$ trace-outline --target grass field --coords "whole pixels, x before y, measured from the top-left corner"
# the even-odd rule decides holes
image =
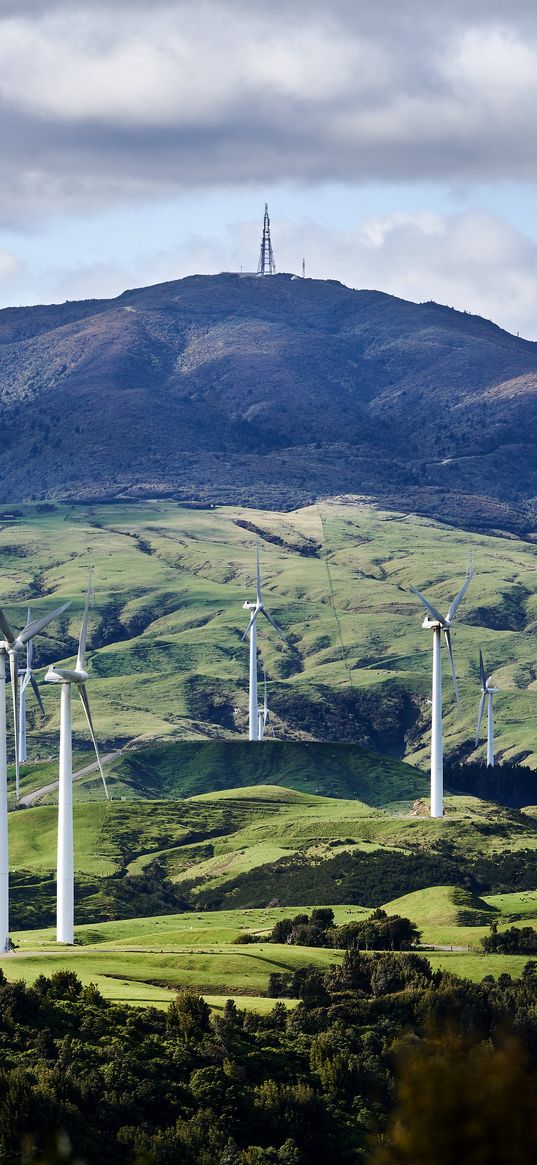
[[[240,524],[245,522],[260,532],[265,598],[289,640],[289,647],[260,627],[260,648],[266,664],[275,735],[307,740],[351,739],[386,753],[424,762],[428,745],[430,642],[421,629],[421,612],[408,589],[411,582],[427,592],[437,604],[446,606],[464,577],[470,548],[477,574],[462,607],[454,638],[463,699],[463,720],[457,718],[451,692],[446,684],[446,748],[472,739],[476,714],[478,652],[481,647],[500,693],[495,704],[499,756],[536,758],[534,734],[536,687],[530,631],[537,613],[537,548],[532,544],[458,531],[423,518],[386,513],[368,505],[325,503],[287,514],[226,508],[190,509],[168,502],[148,502],[139,505],[59,506],[45,513],[38,505],[21,507],[15,520],[5,517],[0,529],[1,574],[0,601],[16,625],[24,621],[29,597],[36,613],[70,597],[74,605],[54,630],[38,644],[37,665],[63,658],[75,650],[89,560],[95,563],[97,602],[93,623],[91,692],[99,738],[110,744],[159,738],[229,738],[245,732],[247,707],[247,654],[242,603],[252,593],[256,533]],[[32,754],[44,758],[57,750],[58,692],[44,692],[50,717],[43,729],[34,717],[30,733]],[[75,728],[80,745],[86,741],[81,714],[76,713]],[[175,778],[163,773],[168,792]],[[24,782],[40,781],[29,772]]]
[[[287,971],[309,964],[323,969],[342,961],[342,951],[273,944],[262,941],[279,919],[301,912],[301,908],[270,908],[258,910],[191,913],[150,919],[134,919],[77,927],[75,948],[57,947],[52,929],[15,933],[16,953],[0,958],[0,966],[9,979],[23,979],[32,984],[38,976],[66,968],[74,970],[83,983],[95,983],[106,997],[138,1005],[167,1006],[174,990],[187,986],[202,992],[216,1008],[229,996],[256,1010],[268,1010],[274,1003],[265,997],[270,972]],[[386,903],[386,912],[411,917],[420,926],[424,946],[443,946],[447,949],[424,951],[432,966],[478,982],[487,975],[521,976],[527,957],[479,954],[479,943],[489,926],[479,924],[487,904],[451,887],[435,887]],[[342,905],[334,910],[336,925],[368,917],[369,909]],[[506,926],[514,904],[489,904],[490,915]],[[233,941],[246,931],[261,940],[254,945],[237,946]],[[475,924],[457,924],[462,909],[467,918],[474,909]],[[532,925],[530,914],[520,921]]]

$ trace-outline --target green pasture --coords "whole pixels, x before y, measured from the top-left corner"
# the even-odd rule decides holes
[[[209,996],[241,997],[246,1005],[251,997],[266,996],[269,975],[273,972],[288,972],[308,964],[323,969],[341,961],[342,953],[338,951],[266,944],[238,946],[221,943],[205,946],[189,944],[186,930],[181,945],[168,946],[162,950],[134,950],[127,946],[110,949],[95,949],[91,946],[53,949],[43,946],[28,953],[22,951],[0,958],[0,967],[9,980],[22,979],[31,984],[41,974],[50,975],[57,971],[67,969],[74,971],[84,984],[95,983],[106,997],[137,1005],[170,1002],[176,990],[187,987]]]
[[[434,970],[438,969],[475,982],[481,982],[487,975],[497,979],[500,975],[506,974],[515,979],[521,977],[525,966],[528,961],[528,956],[518,955],[493,955],[473,953],[461,953],[445,951],[441,952],[428,952],[427,957]]]
[[[73,969],[84,984],[94,982],[106,997],[139,1005],[166,1006],[176,989],[187,986],[204,993],[214,1007],[222,1006],[224,999],[234,997],[242,1005],[268,1011],[274,1003],[265,996],[270,972],[286,972],[308,964],[323,969],[341,961],[342,951],[274,944],[263,941],[278,919],[303,912],[304,908],[271,907],[266,909],[187,913],[156,918],[133,919],[76,927],[75,947],[67,948],[56,945],[53,929],[18,932],[13,937],[17,952],[0,958],[0,966],[8,978],[34,982],[38,975],[65,969]],[[420,928],[424,947],[445,947],[422,951],[434,967],[477,982],[487,975],[511,974],[521,976],[527,957],[479,954],[480,939],[490,929],[482,923],[488,905],[490,916],[506,926],[506,918],[494,901],[477,899],[455,887],[433,887],[399,898],[385,905],[386,912],[411,917]],[[368,917],[369,909],[351,906],[338,906],[334,910],[336,925]],[[234,940],[247,932],[261,940],[254,944],[237,945]],[[463,911],[465,922],[456,923]]]
[[[0,601],[15,626],[24,623],[29,600],[35,615],[69,598],[73,608],[38,642],[36,660],[41,680],[45,664],[73,657],[81,618],[88,563],[94,562],[97,600],[92,623],[91,694],[98,735],[104,746],[167,739],[237,738],[245,734],[247,714],[247,646],[242,639],[245,623],[243,603],[253,592],[256,534],[237,523],[247,522],[259,530],[265,599],[288,639],[287,646],[267,627],[260,627],[259,646],[266,665],[275,736],[326,740],[365,735],[376,749],[425,764],[428,746],[430,666],[430,637],[421,630],[421,611],[408,586],[424,588],[437,605],[446,607],[464,579],[469,549],[477,573],[461,608],[453,638],[464,708],[459,721],[446,674],[446,749],[472,740],[478,699],[477,669],[480,646],[500,693],[496,699],[496,734],[499,756],[535,760],[536,685],[531,631],[537,615],[537,546],[515,540],[466,532],[423,518],[383,512],[372,506],[326,502],[287,514],[228,507],[197,509],[156,501],[132,505],[43,507],[26,505],[0,527]],[[29,736],[32,756],[43,759],[57,752],[58,692],[45,690],[48,718],[44,726],[33,710]],[[81,711],[74,714],[77,747],[88,743]],[[128,796],[129,772],[119,772],[118,796]],[[37,787],[41,772],[24,774],[25,785]],[[187,792],[203,792],[191,775],[186,775]],[[175,781],[167,774],[167,794]],[[335,795],[345,794],[335,781]]]

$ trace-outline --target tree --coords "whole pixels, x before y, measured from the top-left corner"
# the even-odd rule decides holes
[[[170,1027],[179,1029],[182,1035],[186,1037],[198,1036],[202,1033],[210,1031],[210,1008],[202,996],[186,989],[178,992],[176,999],[170,1005],[167,1012],[167,1022]]]

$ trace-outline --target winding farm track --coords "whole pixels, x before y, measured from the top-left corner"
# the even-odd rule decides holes
[[[33,806],[44,797],[58,788],[59,782],[60,781],[56,780],[26,794],[20,798],[19,806],[26,808]],[[81,780],[93,772],[98,771],[98,763],[95,761],[73,774],[73,781]],[[113,752],[108,753],[101,757],[101,764],[103,766],[109,763],[121,754],[123,750],[120,749]]]

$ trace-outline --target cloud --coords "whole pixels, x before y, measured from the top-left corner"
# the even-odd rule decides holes
[[[0,16],[0,104],[3,168],[0,213],[5,218],[133,198],[147,198],[190,187],[287,179],[292,182],[400,180],[477,181],[507,177],[536,180],[537,164],[533,120],[537,89],[537,20],[531,4],[449,0],[441,6],[413,0],[404,5],[312,0],[257,0],[158,0],[150,7],[135,0],[86,3],[6,1]]]
[[[18,257],[4,250],[0,250],[0,284],[7,283],[10,279],[21,271],[22,265]]]

